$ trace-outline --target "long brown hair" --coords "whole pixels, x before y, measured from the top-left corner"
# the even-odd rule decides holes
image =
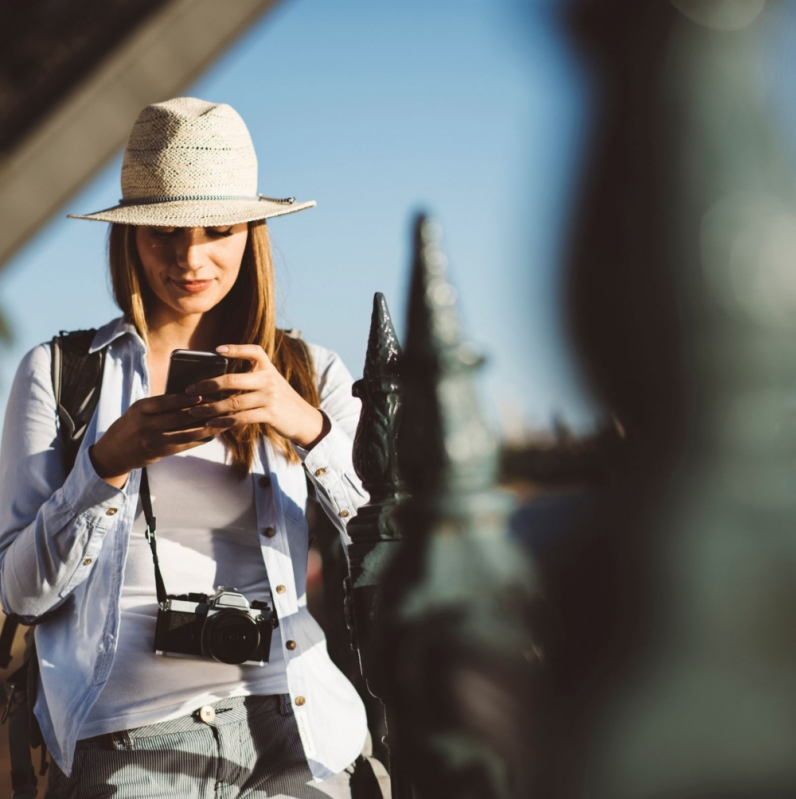
[[[306,345],[276,327],[276,295],[272,257],[267,227],[264,221],[249,222],[249,232],[239,275],[233,287],[221,303],[221,323],[220,338],[223,342],[260,345],[277,369],[303,399],[316,408],[320,403],[314,368]],[[129,322],[133,324],[144,341],[148,341],[147,311],[152,308],[153,295],[146,281],[138,253],[134,226],[112,224],[109,241],[109,261],[113,292],[117,303]],[[242,478],[251,470],[257,440],[264,435],[290,462],[298,462],[298,458],[290,442],[277,434],[267,424],[252,424],[223,432],[222,436],[230,453],[232,465]],[[233,371],[246,371],[248,367],[244,362],[232,361]]]

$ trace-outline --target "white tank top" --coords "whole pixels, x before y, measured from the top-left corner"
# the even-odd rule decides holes
[[[145,522],[140,503],[131,535],[121,594],[121,617],[118,645],[109,679],[81,730],[79,738],[133,728],[186,715],[201,706],[231,696],[287,693],[286,665],[278,630],[273,633],[270,661],[264,666],[222,664],[212,660],[165,657],[153,654],[153,643],[158,608],[151,551],[144,536]],[[269,585],[260,548],[251,476],[239,481],[225,461],[225,446],[217,439],[196,448],[164,459],[148,468],[154,514],[157,520],[158,554],[166,589],[169,594],[200,593],[211,594],[220,586],[237,588],[249,601],[270,598]]]

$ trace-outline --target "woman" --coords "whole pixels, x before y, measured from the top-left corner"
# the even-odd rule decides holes
[[[347,768],[360,754],[367,734],[363,707],[356,692],[329,660],[322,633],[307,611],[305,592],[307,556],[306,473],[340,532],[366,498],[351,465],[351,443],[359,412],[347,370],[334,354],[276,330],[273,274],[265,219],[314,206],[257,196],[257,163],[246,125],[232,108],[191,98],[180,98],[144,108],[131,133],[122,170],[123,201],[115,208],[78,218],[111,222],[110,263],[114,295],[124,315],[97,331],[92,349],[107,348],[99,404],[71,472],[65,475],[50,373],[50,345],[37,346],[21,363],[8,405],[0,457],[0,599],[5,610],[37,625],[36,641],[41,677],[35,711],[54,762],[47,797],[266,796],[349,796]],[[268,602],[279,616],[266,666],[164,657],[152,651],[158,607],[153,565],[139,495],[144,466],[156,521],[161,572],[169,594],[213,594],[220,586],[234,587],[250,601]],[[164,395],[171,352],[177,348],[222,353],[232,364],[228,375],[196,383],[180,395]]]

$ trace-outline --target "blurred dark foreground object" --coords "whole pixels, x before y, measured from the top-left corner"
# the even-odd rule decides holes
[[[390,745],[394,797],[498,799],[528,796],[535,755],[530,722],[540,658],[529,619],[538,588],[533,567],[509,536],[508,518],[512,505],[509,495],[495,489],[498,462],[496,440],[480,414],[472,377],[482,357],[463,342],[453,288],[447,278],[447,261],[440,247],[441,228],[422,216],[416,222],[406,341],[401,369],[403,416],[397,439],[398,462],[410,496],[398,508],[398,524],[403,542],[384,572],[380,599],[379,686],[388,710],[388,741]]]
[[[560,610],[563,632],[547,660],[555,689],[545,740],[540,796],[600,799],[710,799],[796,796],[796,725],[792,724],[796,697],[796,499],[794,397],[796,385],[796,209],[789,165],[777,143],[777,126],[764,64],[774,31],[792,28],[790,4],[763,0],[593,0],[571,4],[568,19],[595,79],[599,122],[577,222],[570,287],[573,329],[592,384],[627,428],[632,443],[627,474],[604,494],[577,541],[560,554],[549,570],[551,602]]]

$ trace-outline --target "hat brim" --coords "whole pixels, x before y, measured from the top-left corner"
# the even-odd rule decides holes
[[[68,218],[132,225],[175,227],[213,227],[237,224],[285,215],[314,207],[315,201],[286,203],[263,200],[247,200],[181,200],[137,205],[133,204],[120,205],[94,213],[85,215],[68,214]]]

